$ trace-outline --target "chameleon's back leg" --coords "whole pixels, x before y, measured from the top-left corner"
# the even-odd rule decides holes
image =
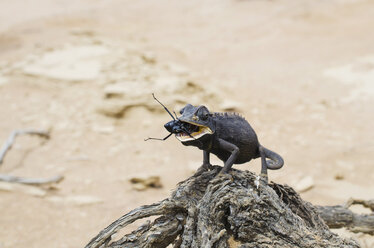
[[[262,146],[260,144],[259,149],[259,151],[261,159],[261,172],[260,176],[266,179],[266,181],[268,181],[268,177],[267,170],[268,168],[266,160],[266,155],[264,150]]]

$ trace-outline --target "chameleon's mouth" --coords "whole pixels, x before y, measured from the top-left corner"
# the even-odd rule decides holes
[[[176,135],[177,139],[181,141],[182,142],[192,141],[198,139],[207,134],[213,134],[212,130],[209,127],[197,125],[195,124],[184,122],[184,126],[187,132],[188,130],[189,134],[186,132],[177,133]]]

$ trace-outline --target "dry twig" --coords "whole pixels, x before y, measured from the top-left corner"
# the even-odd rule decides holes
[[[7,140],[3,146],[0,151],[0,166],[3,162],[4,158],[6,154],[11,148],[14,143],[17,136],[26,134],[33,135],[37,135],[41,137],[49,139],[50,136],[48,131],[42,130],[27,129],[25,130],[14,130],[9,136]]]
[[[3,163],[6,153],[10,150],[12,146],[15,142],[17,136],[22,135],[28,134],[29,135],[36,135],[44,138],[49,139],[50,137],[49,131],[44,130],[26,129],[24,130],[16,130],[11,133],[6,141],[0,151],[0,165]],[[63,178],[64,177],[59,175],[54,177],[45,179],[43,178],[27,178],[8,175],[0,174],[0,181],[4,181],[6,182],[26,184],[35,185],[40,185],[60,182]]]
[[[39,185],[46,184],[57,183],[63,180],[63,176],[60,176],[60,175],[49,178],[27,178],[14,176],[2,174],[0,174],[0,181],[2,181],[14,183],[18,183],[32,185]]]

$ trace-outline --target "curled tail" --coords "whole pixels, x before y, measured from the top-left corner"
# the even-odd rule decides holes
[[[267,170],[268,169],[275,170],[279,169],[284,165],[284,161],[282,157],[278,154],[260,145],[260,149],[259,147],[261,157],[263,162],[265,162]],[[265,158],[269,158],[271,160],[266,160]]]

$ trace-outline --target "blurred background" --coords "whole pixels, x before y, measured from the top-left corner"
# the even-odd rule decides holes
[[[234,111],[243,114],[256,131],[261,143],[285,157],[285,165],[281,170],[268,172],[270,180],[295,187],[304,199],[319,205],[342,204],[351,197],[366,199],[374,198],[373,154],[374,150],[374,2],[369,0],[330,0],[326,1],[304,0],[209,0],[205,1],[55,0],[1,0],[0,6],[0,145],[4,142],[13,130],[31,128],[51,129],[51,138],[46,141],[34,136],[20,136],[0,167],[0,174],[37,178],[47,178],[58,175],[64,176],[64,181],[49,187],[24,186],[1,182],[0,187],[0,247],[82,247],[103,228],[122,215],[139,206],[167,198],[178,182],[190,176],[202,164],[202,152],[193,147],[186,147],[173,137],[165,141],[143,141],[148,137],[165,137],[167,133],[163,126],[171,118],[151,97],[152,92],[171,110],[177,111],[187,103],[206,105],[211,111]],[[160,179],[161,188],[135,187],[129,180],[134,177],[147,178],[152,176]],[[341,235],[357,238],[363,247],[374,247],[373,237],[337,230]],[[261,161],[255,160],[235,168],[259,172]],[[131,230],[142,224],[137,222],[126,229]],[[212,157],[214,164],[222,165],[221,161]]]

